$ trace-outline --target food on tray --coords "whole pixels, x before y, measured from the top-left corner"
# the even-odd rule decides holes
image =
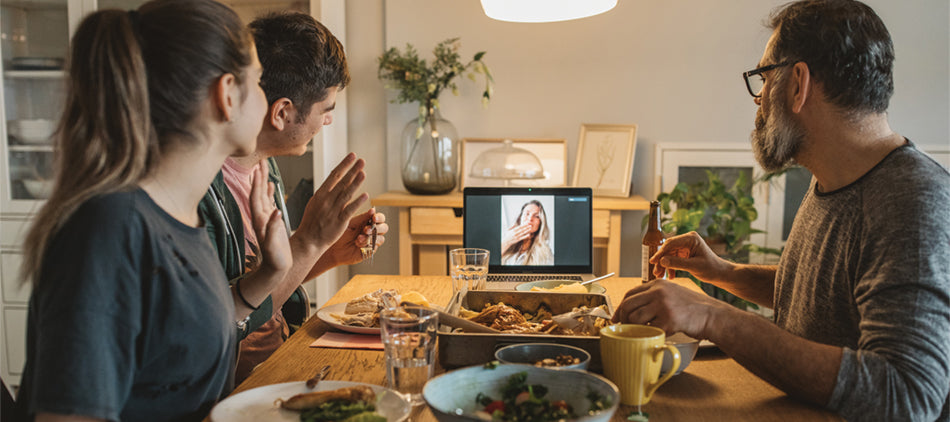
[[[565,354],[561,354],[553,358],[545,358],[534,363],[534,366],[541,367],[556,367],[574,365],[578,364],[582,361],[580,358]]]
[[[425,306],[429,306],[429,302],[419,293],[415,291],[410,291],[404,294],[400,295],[397,290],[389,290],[380,289],[349,301],[346,305],[343,313],[330,313],[332,317],[338,320],[341,324],[358,327],[379,327],[379,312],[388,307],[394,307],[404,300]]]
[[[555,293],[588,293],[587,288],[579,283],[569,283],[565,284],[562,284],[552,288],[544,288],[537,286],[532,287],[529,291],[557,292]]]
[[[305,422],[332,421],[355,422],[384,422],[385,418],[375,412],[376,395],[370,387],[366,386],[343,387],[336,390],[320,391],[295,395],[286,400],[278,399],[276,403],[282,408],[295,411],[300,411],[300,421]]]
[[[600,328],[608,325],[610,317],[604,305],[594,308],[589,308],[585,306],[577,307],[570,312],[554,316],[547,308],[542,306],[534,314],[524,313],[513,307],[500,302],[495,304],[488,304],[482,311],[478,312],[462,308],[459,313],[461,317],[506,333],[527,334],[584,335],[597,335]]]
[[[548,391],[546,386],[539,384],[528,385],[527,380],[527,372],[519,372],[510,376],[507,383],[498,392],[502,397],[497,400],[486,394],[480,392],[476,398],[476,402],[484,408],[476,412],[476,416],[484,420],[507,421],[554,421],[579,418],[577,412],[564,400],[551,400],[545,397]],[[590,405],[586,412],[581,415],[591,415],[610,407],[609,400],[596,392],[590,391],[587,395]]]

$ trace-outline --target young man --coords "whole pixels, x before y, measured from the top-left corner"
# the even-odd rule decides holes
[[[249,209],[250,171],[264,159],[269,165],[271,182],[276,185],[275,202],[284,210],[283,189],[273,156],[304,154],[308,143],[323,126],[331,123],[337,94],[349,81],[343,47],[327,28],[308,15],[300,13],[279,13],[256,19],[250,26],[264,71],[261,81],[269,106],[257,143],[257,150],[250,156],[228,158],[200,207],[212,240],[239,299],[245,292],[239,282],[245,273],[256,270],[257,242],[253,235]],[[300,284],[336,266],[360,262],[363,258],[359,248],[369,243],[370,221],[375,222],[377,231],[376,246],[382,244],[388,228],[383,215],[371,210],[359,215],[354,213],[369,198],[365,193],[353,198],[365,177],[363,161],[350,153],[332,172],[306,205],[299,227],[290,239],[294,266],[251,316],[246,337],[242,341],[237,370],[237,383],[242,380],[281,345],[289,332],[282,308]]]
[[[695,232],[669,239],[651,259],[659,276],[665,269],[683,270],[744,298],[775,310],[775,323],[659,279],[630,290],[613,317],[615,321],[650,324],[667,330],[710,340],[751,371],[791,395],[825,406],[849,420],[947,420],[950,382],[950,232],[947,217],[950,206],[950,173],[889,127],[886,111],[893,90],[892,71],[894,56],[891,39],[882,21],[867,5],[851,0],[812,0],[790,3],[772,16],[772,34],[758,68],[743,74],[759,108],[751,141],[758,161],[766,171],[776,171],[796,161],[813,173],[812,185],[798,212],[778,266],[739,265],[718,258]]]

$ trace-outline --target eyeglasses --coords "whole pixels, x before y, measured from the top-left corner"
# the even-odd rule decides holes
[[[762,73],[791,64],[793,63],[789,61],[785,61],[777,64],[768,65],[744,72],[742,75],[744,79],[749,92],[753,97],[757,98],[761,97],[761,91],[764,87],[765,79]]]

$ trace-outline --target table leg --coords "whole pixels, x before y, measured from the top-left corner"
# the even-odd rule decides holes
[[[621,220],[621,210],[611,210],[609,218],[609,230],[608,243],[606,252],[607,256],[607,266],[606,273],[614,272],[619,276],[620,272],[621,242],[621,231],[622,227]]]
[[[407,207],[399,207],[398,215],[399,229],[398,237],[399,243],[398,251],[399,255],[399,274],[403,276],[413,275],[413,248],[410,230],[409,211]]]

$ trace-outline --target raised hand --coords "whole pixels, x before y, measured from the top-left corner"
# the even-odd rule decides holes
[[[296,241],[302,241],[307,245],[323,251],[327,249],[343,235],[355,213],[368,198],[368,194],[364,193],[354,199],[353,195],[361,185],[365,178],[364,168],[365,164],[362,159],[357,159],[355,154],[349,153],[333,170],[307,203],[299,227],[293,236]]]
[[[267,181],[268,168],[266,160],[262,162],[252,170],[251,180],[250,205],[252,224],[258,240],[260,251],[258,268],[268,271],[281,272],[288,270],[292,264],[292,256],[285,225],[283,221],[281,212],[274,203],[274,184]]]
[[[530,224],[524,223],[526,224],[516,224],[507,229],[502,240],[502,251],[506,250],[513,245],[530,237],[532,228]]]

